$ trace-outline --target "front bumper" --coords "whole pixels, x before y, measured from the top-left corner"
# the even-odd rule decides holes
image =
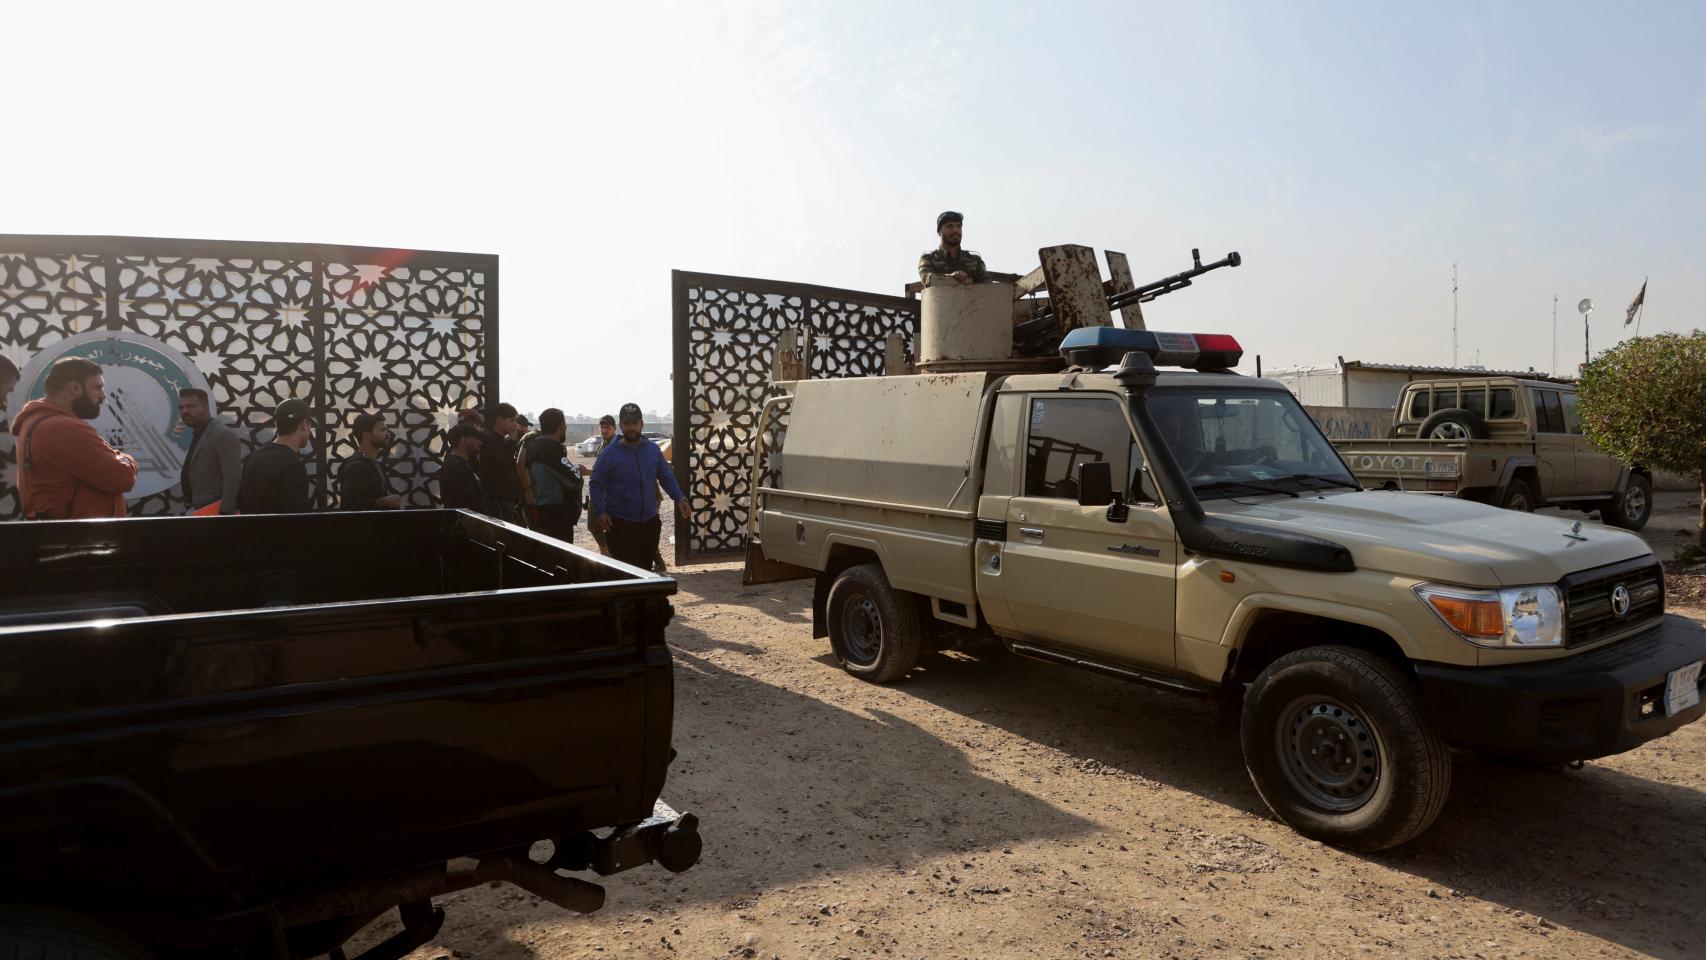
[[[1668,615],[1650,631],[1586,653],[1542,662],[1498,667],[1464,667],[1425,662],[1416,664],[1418,679],[1435,726],[1447,744],[1492,755],[1551,762],[1586,760],[1624,752],[1706,715],[1706,700],[1669,718],[1665,714],[1665,685],[1668,672],[1706,658],[1706,630],[1682,617]]]

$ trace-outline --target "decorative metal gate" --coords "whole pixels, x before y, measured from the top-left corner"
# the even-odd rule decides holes
[[[894,332],[915,342],[918,323],[918,302],[907,298],[778,281],[677,271],[673,272],[675,427],[673,467],[692,505],[692,522],[676,534],[676,561],[682,563],[713,559],[740,551],[750,500],[751,446],[756,419],[768,394],[776,340],[784,330],[806,328],[812,337],[810,374],[814,379],[882,374],[887,337]]]
[[[432,506],[428,483],[444,453],[442,437],[461,409],[497,395],[497,257],[488,255],[305,244],[136,238],[0,235],[0,351],[20,367],[66,339],[100,330],[145,337],[180,355],[208,382],[215,413],[236,427],[247,451],[271,437],[272,408],[289,396],[304,398],[319,412],[309,466],[318,506],[329,505],[328,466],[354,453],[349,429],[356,413],[385,413],[398,440],[387,462],[393,488],[408,506]],[[13,437],[0,431],[0,520],[20,516]],[[132,515],[185,512],[176,483],[166,490],[130,502]]]

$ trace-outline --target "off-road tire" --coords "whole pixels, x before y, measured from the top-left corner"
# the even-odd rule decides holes
[[[122,933],[96,921],[60,910],[31,906],[0,906],[0,960],[153,960],[155,954]]]
[[[1470,410],[1459,408],[1448,408],[1434,413],[1421,423],[1417,435],[1419,439],[1434,439],[1457,440],[1469,439],[1480,440],[1487,439],[1489,435],[1484,419]],[[1452,433],[1462,432],[1468,436],[1457,436],[1433,437],[1433,431],[1442,425],[1453,425],[1455,429],[1448,427],[1448,431]]]
[[[1610,503],[1600,510],[1604,523],[1632,531],[1638,531],[1645,526],[1652,513],[1653,497],[1651,484],[1644,476],[1631,473],[1622,493],[1615,493]]]
[[[1451,785],[1450,752],[1428,722],[1417,689],[1398,667],[1374,654],[1352,647],[1318,646],[1286,654],[1264,669],[1246,694],[1239,733],[1247,768],[1256,788],[1273,813],[1301,834],[1348,850],[1375,851],[1401,845],[1423,832],[1441,812]],[[1356,739],[1354,761],[1372,779],[1365,796],[1354,808],[1337,810],[1316,801],[1296,783],[1309,761],[1291,761],[1292,751],[1282,746],[1301,741],[1316,716],[1344,725]],[[1323,714],[1313,713],[1316,704],[1334,704]],[[1335,707],[1343,711],[1337,719],[1328,716]]]
[[[839,575],[830,589],[826,605],[827,621],[834,655],[845,670],[856,677],[878,684],[891,683],[905,676],[917,664],[921,649],[922,627],[918,608],[912,598],[891,587],[879,564],[867,564],[848,568]]]
[[[1499,508],[1515,510],[1521,512],[1533,512],[1535,505],[1534,493],[1525,480],[1512,480],[1506,488],[1498,504]]]

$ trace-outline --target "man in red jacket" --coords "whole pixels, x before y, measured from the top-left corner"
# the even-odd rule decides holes
[[[124,494],[133,488],[138,465],[132,457],[114,450],[87,421],[98,417],[105,395],[101,366],[84,358],[66,357],[51,365],[45,384],[46,397],[26,403],[11,425],[20,465],[18,478],[25,519],[74,519],[125,516]]]

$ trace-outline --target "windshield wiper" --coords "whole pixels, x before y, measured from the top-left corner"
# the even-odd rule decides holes
[[[1215,481],[1203,484],[1192,484],[1192,490],[1206,490],[1230,487],[1243,487],[1249,489],[1286,495],[1293,498],[1297,498],[1301,495],[1295,491],[1273,484],[1250,480],[1227,479]]]
[[[1361,484],[1334,478],[1310,474],[1294,474],[1284,479],[1296,481],[1313,481],[1354,490],[1362,490]]]

